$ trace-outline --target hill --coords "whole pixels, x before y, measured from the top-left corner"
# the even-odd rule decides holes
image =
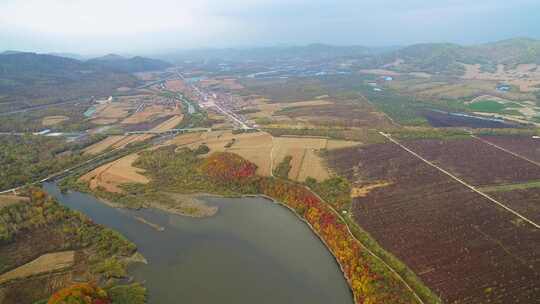
[[[47,55],[50,55],[59,57],[63,57],[77,60],[82,61],[86,59],[85,56],[79,54],[73,53],[54,52],[50,52],[52,53],[47,53]]]
[[[7,50],[5,51],[0,53],[0,55],[11,55],[15,54],[24,53],[24,52],[13,50]]]
[[[434,74],[459,74],[463,72],[463,68],[460,63],[480,64],[486,67],[492,67],[498,64],[503,64],[513,66],[522,63],[540,63],[540,41],[526,38],[516,38],[496,42],[470,46],[464,46],[448,43],[432,43],[411,45],[393,52],[384,54],[381,56],[383,64],[389,64],[397,60],[401,63],[392,67],[392,69],[409,72],[414,71],[426,72]]]
[[[109,54],[104,56],[88,60],[86,63],[94,66],[98,66],[115,72],[126,73],[142,72],[147,71],[161,70],[173,66],[169,63],[161,60],[153,59],[137,56],[129,59],[115,54]]]
[[[478,56],[482,56],[487,60],[494,63],[498,63],[514,65],[521,63],[540,63],[540,41],[528,38],[513,38],[515,39],[510,39],[482,45],[472,48],[473,51],[477,53]]]
[[[131,86],[136,85],[136,79],[131,75],[115,72],[102,67],[73,59],[50,55],[31,53],[15,53],[0,56],[0,91],[2,95],[0,99],[1,110],[14,110],[20,107],[63,101],[76,98],[111,94],[117,88],[121,86]]]
[[[395,49],[393,48],[373,48],[361,46],[336,46],[324,44],[312,44],[304,46],[278,47],[266,47],[246,48],[242,49],[238,48],[229,48],[221,49],[213,48],[189,50],[179,50],[158,56],[169,61],[179,63],[185,60],[210,60],[243,61],[266,61],[289,60],[297,58],[304,60],[321,60],[345,57],[358,57],[379,54],[385,51]]]

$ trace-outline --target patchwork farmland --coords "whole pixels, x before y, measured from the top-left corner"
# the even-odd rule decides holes
[[[539,230],[456,181],[393,143],[343,149],[330,153],[328,162],[338,173],[346,177],[355,185],[383,184],[383,187],[375,187],[365,195],[353,199],[352,211],[354,219],[384,247],[406,263],[445,303],[531,303],[540,297],[540,289],[537,283],[540,279],[538,271],[540,264]],[[488,161],[493,160],[492,167],[476,167],[487,172],[481,176],[472,174],[461,167],[473,165],[474,160],[481,161],[481,157],[472,155],[471,149],[484,149],[471,141],[466,140],[440,144],[451,148],[457,145],[462,149],[446,153],[468,161],[458,166],[466,177],[478,183],[490,183],[497,179],[510,180],[516,176],[494,167],[505,165],[498,157],[506,156],[490,150],[497,148],[488,146]],[[443,156],[438,143],[416,141],[414,147],[436,159]],[[526,173],[517,176],[526,179],[534,176],[536,169],[525,169]],[[455,165],[459,163],[450,159],[443,161]],[[493,167],[495,173],[489,173]],[[528,168],[524,165],[518,168]]]

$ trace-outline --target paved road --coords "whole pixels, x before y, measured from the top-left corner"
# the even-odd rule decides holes
[[[12,192],[16,192],[16,191],[25,187],[42,183],[57,177],[63,174],[65,174],[82,167],[90,163],[100,159],[107,155],[112,153],[118,150],[123,149],[123,147],[119,147],[108,152],[102,154],[94,158],[88,160],[80,164],[74,166],[52,174],[42,179],[28,183],[24,185],[9,189],[1,191],[0,190],[0,194],[3,194]]]
[[[482,196],[487,199],[491,202],[497,205],[535,227],[535,228],[540,229],[540,225],[531,220],[527,218],[521,214],[495,199],[488,195],[480,191],[473,186],[460,179],[451,173],[429,161],[392,138],[390,134],[387,134],[383,132],[378,132],[383,136],[409,153],[421,160],[425,163],[437,169],[448,176],[465,186],[474,192]]]

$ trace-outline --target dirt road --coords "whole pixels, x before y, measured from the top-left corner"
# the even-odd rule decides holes
[[[529,219],[507,206],[488,195],[480,191],[471,185],[460,179],[451,173],[429,161],[392,138],[390,134],[387,134],[383,132],[378,132],[383,136],[409,153],[421,160],[425,163],[435,168],[471,190],[487,199],[491,202],[520,218],[526,222],[534,226],[535,228],[540,229],[540,225]]]

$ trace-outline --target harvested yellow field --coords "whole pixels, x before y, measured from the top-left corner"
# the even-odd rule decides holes
[[[124,137],[124,138],[113,144],[113,148],[122,148],[126,146],[131,143],[144,141],[152,137],[152,135],[146,134],[139,134],[137,135],[128,135]]]
[[[99,187],[103,188],[109,192],[122,193],[122,190],[119,186],[126,183],[148,183],[149,179],[140,173],[144,171],[131,165],[138,158],[138,154],[131,154],[107,164],[106,164],[91,171],[81,177],[80,180],[88,183],[91,190],[93,190]]]
[[[121,121],[122,124],[136,124],[155,119],[160,113],[159,111],[155,111],[152,109],[145,109],[144,111],[138,112],[128,117]]]
[[[288,155],[292,156],[291,164],[291,169],[289,172],[289,178],[293,180],[303,181],[308,175],[319,180],[323,180],[329,177],[329,173],[323,162],[322,158],[315,153],[326,147],[327,139],[319,138],[280,137],[277,138],[274,138],[273,161],[273,167],[275,167]]]
[[[113,102],[96,106],[96,111],[94,115],[95,119],[119,119],[127,117],[129,114],[129,110],[131,110],[135,107],[132,104],[124,102]]]
[[[73,266],[75,258],[75,251],[66,251],[64,252],[58,252],[45,254],[30,262],[21,266],[1,275],[0,276],[0,284],[16,279],[24,278],[35,275],[53,272],[62,270]]]
[[[204,144],[209,147],[210,153],[215,152],[228,152],[235,153],[252,162],[258,166],[257,174],[264,176],[270,176],[274,168],[288,155],[292,156],[291,165],[292,167],[289,173],[289,178],[295,180],[302,181],[309,177],[313,177],[320,181],[329,178],[330,174],[323,160],[317,153],[322,149],[327,149],[331,150],[359,145],[360,143],[351,141],[331,140],[324,138],[292,137],[273,137],[269,134],[265,132],[234,134],[230,131],[213,131],[211,132],[184,134],[168,141],[163,145],[173,144],[187,147],[191,149],[196,149],[199,145]]]
[[[57,115],[59,116],[47,116],[43,118],[42,123],[43,126],[51,126],[56,125],[65,121],[69,119],[67,116]]]
[[[308,177],[312,177],[320,181],[329,178],[330,174],[323,160],[319,155],[320,150],[325,149],[331,150],[359,145],[358,142],[335,140],[331,140],[323,138],[289,137],[280,137],[274,138],[273,161],[274,168],[288,155],[292,156],[291,165],[291,169],[289,173],[289,178],[298,181],[303,181]]]
[[[93,119],[90,121],[94,124],[99,125],[107,125],[115,123],[119,120],[118,119],[110,118],[99,118],[95,119]]]
[[[179,108],[175,108],[159,105],[152,105],[145,107],[143,111],[135,113],[125,119],[120,123],[125,124],[136,124],[151,121],[157,118],[172,115],[177,115],[181,113]]]
[[[107,148],[112,147],[117,143],[124,139],[127,136],[121,135],[118,135],[114,136],[110,136],[104,139],[85,148],[83,151],[84,154],[98,154],[106,150]]]
[[[206,136],[203,139],[203,133],[187,133],[177,136],[170,140],[166,141],[163,145],[176,145],[181,147],[182,146],[190,145],[196,143],[200,143]]]
[[[160,132],[169,130],[173,129],[179,124],[182,122],[183,116],[181,115],[177,115],[173,117],[172,117],[164,122],[155,127],[156,128],[150,129],[153,131],[158,131]]]
[[[202,142],[195,144],[192,147],[197,147],[200,143],[204,143],[209,147],[211,152],[230,152],[235,153],[252,162],[258,166],[257,174],[264,176],[268,176],[271,174],[270,153],[272,146],[272,137],[269,133],[262,132],[239,134],[233,134],[229,131],[218,131],[214,132],[201,133]],[[233,141],[234,138],[234,143],[228,148],[224,147]]]
[[[103,140],[88,147],[84,149],[84,153],[91,154],[98,154],[104,151],[110,147],[115,148],[122,148],[126,146],[131,143],[144,141],[154,136],[150,134],[134,134],[132,135],[128,135],[110,136]],[[182,115],[178,115],[172,117],[150,130],[153,131],[158,131],[160,132],[169,130],[175,128],[182,120]]]
[[[0,195],[0,209],[5,207],[23,202],[28,202],[29,200],[29,198],[16,195],[7,194],[4,194]]]
[[[261,98],[253,100],[253,107],[258,109],[260,112],[248,114],[248,117],[252,118],[269,117],[273,116],[276,112],[285,108],[292,107],[304,107],[326,105],[333,104],[332,102],[322,99],[310,100],[306,101],[302,101],[287,103],[268,103],[266,99]]]

